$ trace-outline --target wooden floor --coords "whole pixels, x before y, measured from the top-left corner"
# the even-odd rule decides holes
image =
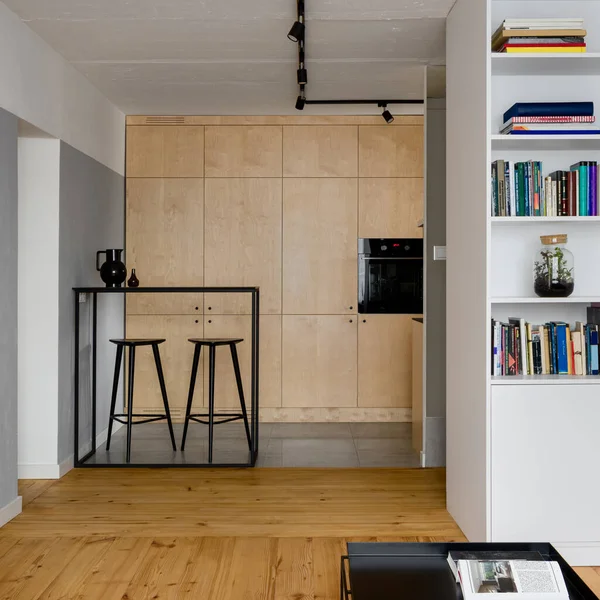
[[[81,470],[72,471],[59,482],[25,481],[19,486],[25,505],[24,512],[0,530],[0,599],[28,600],[85,599],[120,600],[159,599],[254,600],[339,600],[339,561],[348,540],[449,541],[465,539],[445,509],[444,471],[440,470],[334,469],[167,470]],[[600,590],[600,568],[579,571],[596,590]]]

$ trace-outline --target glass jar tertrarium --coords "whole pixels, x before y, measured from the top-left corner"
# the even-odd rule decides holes
[[[540,236],[542,245],[534,258],[534,291],[538,297],[568,297],[574,292],[574,255],[564,246],[567,242],[567,234]]]

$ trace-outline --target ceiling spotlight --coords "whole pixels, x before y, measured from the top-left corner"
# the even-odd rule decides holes
[[[384,109],[382,113],[382,116],[386,122],[386,123],[390,124],[394,121],[394,117],[388,109],[387,111],[387,104],[385,104],[379,105]]]
[[[295,107],[298,110],[303,110],[305,106],[306,102],[306,98],[302,95],[298,95],[296,102]]]
[[[297,83],[300,85],[305,85],[308,83],[307,80],[307,69],[303,67],[297,70]]]
[[[303,41],[304,37],[305,27],[304,23],[300,22],[301,21],[296,21],[293,25],[288,34],[288,39],[293,42],[297,43]]]

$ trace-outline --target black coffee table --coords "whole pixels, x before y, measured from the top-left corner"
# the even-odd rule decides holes
[[[456,583],[447,563],[447,556],[450,551],[488,552],[509,553],[512,558],[535,558],[557,561],[561,567],[570,595],[570,600],[599,600],[553,546],[547,543],[348,543],[348,556],[342,557],[341,574],[341,600],[463,600],[462,592]],[[499,554],[498,558],[508,558]]]

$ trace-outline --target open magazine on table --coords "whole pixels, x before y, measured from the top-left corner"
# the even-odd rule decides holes
[[[460,584],[465,600],[487,597],[487,594],[504,594],[502,599],[520,598],[528,600],[570,600],[562,572],[558,563],[552,561],[520,559],[516,560],[503,559],[469,560],[457,559],[449,554],[448,562],[457,580]]]

